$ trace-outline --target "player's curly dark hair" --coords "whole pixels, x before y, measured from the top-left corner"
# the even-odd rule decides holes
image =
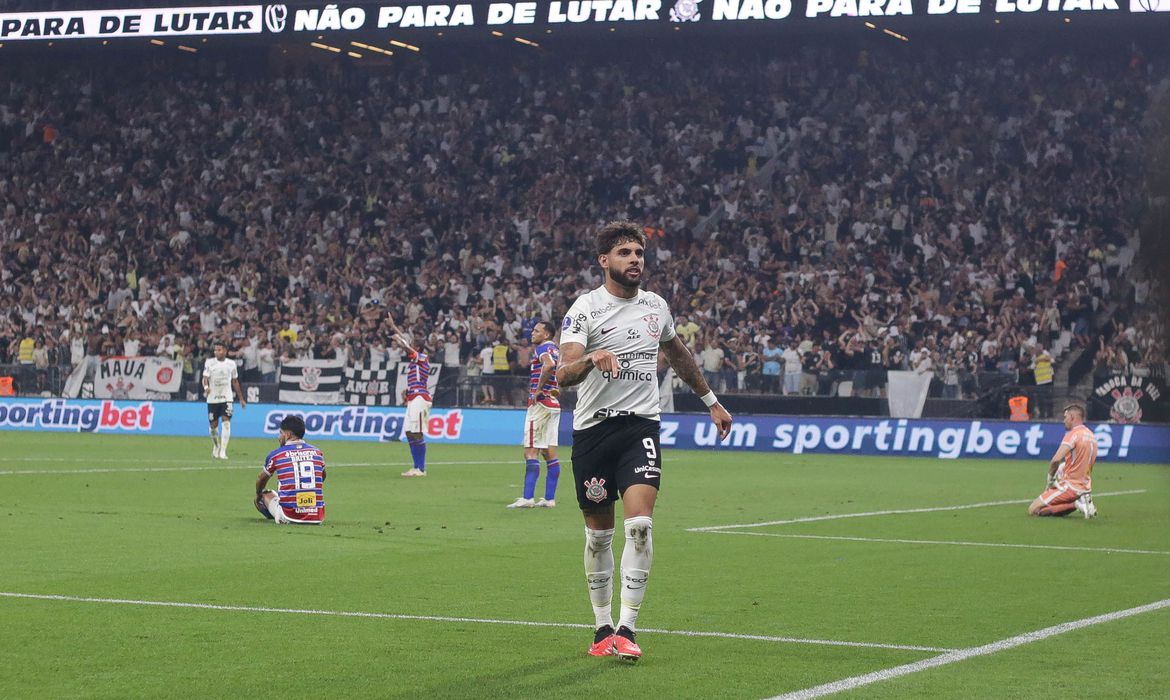
[[[606,255],[617,245],[627,242],[635,242],[645,247],[647,243],[647,239],[642,227],[634,222],[626,220],[615,220],[606,224],[597,235],[596,246],[598,255]]]
[[[298,438],[303,438],[306,430],[305,423],[302,417],[298,415],[286,415],[279,424],[280,429],[291,433]]]

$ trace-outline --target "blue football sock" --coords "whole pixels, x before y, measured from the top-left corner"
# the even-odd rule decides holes
[[[426,466],[425,462],[426,446],[425,441],[421,438],[417,440],[408,438],[413,464],[415,468],[425,472]]]
[[[560,474],[560,464],[559,459],[555,458],[547,461],[546,466],[547,470],[546,481],[546,491],[545,500],[555,500],[555,495]]]
[[[539,475],[539,459],[530,459],[525,461],[525,476],[523,494],[524,499],[533,499],[536,485]]]

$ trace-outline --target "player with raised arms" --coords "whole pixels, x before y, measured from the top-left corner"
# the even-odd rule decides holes
[[[393,340],[406,351],[408,359],[407,378],[407,387],[405,391],[406,417],[404,431],[407,437],[413,466],[401,474],[405,477],[426,477],[426,445],[424,435],[432,404],[428,383],[431,373],[428,354],[413,347],[391,317],[388,317],[389,325],[394,332]]]
[[[235,360],[227,358],[226,344],[221,340],[216,340],[213,344],[214,356],[205,361],[202,376],[202,384],[207,403],[210,434],[213,442],[213,458],[228,460],[227,448],[231,433],[232,405],[233,391],[239,399],[241,409],[246,408],[246,402],[238,378],[238,369]]]
[[[289,415],[284,417],[279,425],[278,448],[269,453],[256,482],[255,508],[263,515],[277,524],[321,524],[325,516],[325,501],[323,495],[323,485],[326,478],[326,466],[321,450],[304,441],[305,423],[299,415]],[[278,480],[278,491],[266,490],[267,483],[274,474]]]
[[[530,383],[523,441],[525,464],[525,477],[522,496],[506,507],[511,508],[555,507],[555,494],[560,473],[560,463],[556,453],[561,411],[556,373],[556,365],[559,358],[559,350],[553,340],[556,330],[554,325],[546,321],[540,321],[533,328],[531,338],[536,347],[533,353],[530,368]],[[539,459],[543,454],[546,464],[545,496],[539,501],[535,501],[535,490],[539,475]]]
[[[604,272],[604,285],[576,299],[564,320],[561,333],[561,357],[556,376],[561,387],[580,386],[574,417],[572,465],[577,497],[585,522],[584,566],[597,629],[588,654],[635,661],[643,654],[635,639],[635,623],[645,595],[653,555],[652,516],[662,476],[663,459],[659,448],[660,406],[656,369],[660,351],[676,373],[705,403],[722,440],[729,434],[733,419],[708,386],[688,349],[676,333],[671,312],[661,296],[639,288],[643,278],[646,237],[641,227],[627,220],[608,223],[596,237],[597,260]],[[621,559],[621,608],[616,632],[612,618],[614,505],[619,496],[623,500],[625,542]]]

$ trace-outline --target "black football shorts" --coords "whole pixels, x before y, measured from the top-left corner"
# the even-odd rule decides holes
[[[662,458],[659,439],[660,422],[635,416],[619,416],[609,418],[597,425],[573,433],[572,466],[578,503],[583,510],[615,502],[628,487],[637,484],[646,484],[660,489]]]

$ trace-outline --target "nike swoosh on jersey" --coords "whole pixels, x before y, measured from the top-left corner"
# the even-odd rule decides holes
[[[612,327],[608,329],[603,329],[600,331],[602,335],[604,335],[609,333],[617,329],[617,327]]]

